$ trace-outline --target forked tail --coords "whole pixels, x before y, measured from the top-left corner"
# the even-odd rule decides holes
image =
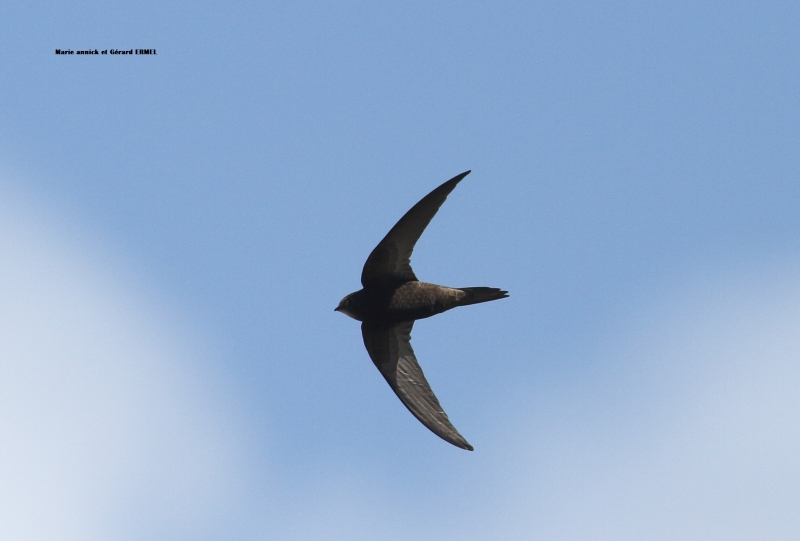
[[[498,288],[482,287],[470,287],[468,288],[457,288],[466,293],[464,298],[460,300],[459,305],[462,306],[486,302],[500,299],[508,297],[508,292]]]

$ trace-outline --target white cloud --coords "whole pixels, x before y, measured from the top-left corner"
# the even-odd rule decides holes
[[[208,354],[182,340],[158,302],[116,276],[103,254],[93,253],[77,237],[66,234],[43,213],[0,191],[0,476],[0,539],[156,539],[164,537],[205,538],[223,523],[230,527],[231,500],[243,484],[241,437],[225,414],[218,392],[203,374],[208,365]]]
[[[613,373],[582,384],[563,396],[548,396],[532,406],[516,427],[525,426],[523,437],[511,438],[513,451],[499,460],[522,467],[516,476],[504,478],[509,497],[498,506],[497,520],[489,519],[493,539],[679,539],[683,540],[800,539],[800,294],[800,274],[795,267],[775,272],[755,272],[745,280],[734,280],[687,292],[647,325],[631,323],[632,333],[605,352]]]

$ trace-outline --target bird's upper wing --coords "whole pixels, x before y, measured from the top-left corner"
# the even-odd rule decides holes
[[[398,397],[414,416],[439,437],[456,446],[470,451],[474,448],[460,435],[450,422],[431,389],[417,361],[410,343],[410,337],[413,321],[401,323],[392,327],[379,327],[362,324],[362,334],[366,348],[372,360]]]
[[[427,195],[409,210],[396,224],[374,249],[368,258],[363,268],[361,280],[364,287],[372,285],[379,285],[388,281],[404,281],[417,279],[410,265],[410,258],[415,245],[421,235],[449,194],[455,187],[470,171],[466,171],[442,184]]]

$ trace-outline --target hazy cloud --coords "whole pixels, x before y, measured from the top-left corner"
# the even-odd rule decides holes
[[[187,337],[173,327],[159,302],[116,277],[103,254],[93,253],[49,221],[42,212],[35,212],[6,195],[0,202],[0,449],[0,537],[7,539],[63,539],[156,538],[175,535],[203,538],[231,513],[230,502],[241,483],[241,439],[221,411],[219,395],[198,368],[207,364],[207,352],[187,346]]]

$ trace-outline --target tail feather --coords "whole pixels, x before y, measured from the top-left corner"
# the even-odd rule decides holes
[[[458,288],[466,294],[464,298],[460,301],[459,305],[462,306],[486,302],[500,299],[508,297],[508,292],[498,288],[482,287],[470,287],[468,288]]]

